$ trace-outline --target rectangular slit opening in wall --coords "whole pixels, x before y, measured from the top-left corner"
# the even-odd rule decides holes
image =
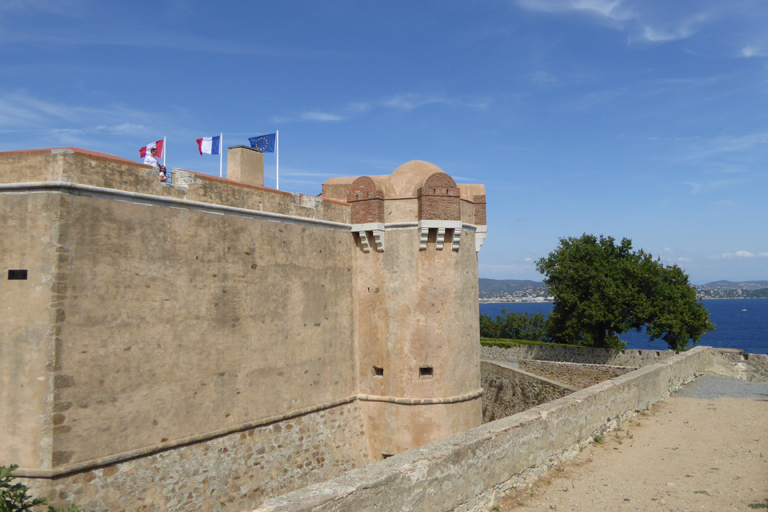
[[[372,370],[373,374],[373,376],[383,377],[384,373],[384,369],[381,367],[373,366]]]
[[[419,377],[423,379],[428,378],[432,378],[433,376],[433,367],[429,366],[419,367]]]
[[[26,269],[13,269],[15,270],[8,269],[8,280],[27,280],[27,276],[28,272]]]

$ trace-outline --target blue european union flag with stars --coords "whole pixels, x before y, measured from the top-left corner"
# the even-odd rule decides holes
[[[264,152],[275,152],[275,142],[276,134],[274,133],[272,134],[263,135],[255,137],[252,137],[248,139],[252,148],[263,153]]]

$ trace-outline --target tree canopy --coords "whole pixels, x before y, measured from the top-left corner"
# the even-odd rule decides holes
[[[554,251],[537,262],[537,269],[546,276],[545,281],[554,300],[554,307],[549,316],[549,333],[554,342],[600,347],[624,348],[617,335],[634,329],[640,332],[644,326],[651,339],[664,339],[672,350],[685,349],[690,341],[697,342],[703,334],[714,329],[707,310],[697,301],[694,288],[689,284],[688,277],[677,265],[667,266],[641,250],[633,252],[631,240],[625,238],[617,245],[614,238],[584,234],[579,238],[562,238]]]

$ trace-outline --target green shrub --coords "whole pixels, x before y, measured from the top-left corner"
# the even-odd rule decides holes
[[[11,483],[14,478],[12,474],[18,467],[18,465],[12,465],[9,467],[0,466],[0,512],[25,512],[30,511],[35,507],[48,505],[48,501],[40,498],[34,498],[29,495],[29,491],[27,486],[21,483]],[[49,506],[47,512],[83,512],[78,506],[73,504],[67,509],[59,509]]]

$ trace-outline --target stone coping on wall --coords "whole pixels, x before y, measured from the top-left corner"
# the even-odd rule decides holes
[[[164,206],[174,208],[183,208],[210,213],[255,218],[276,222],[306,225],[331,229],[350,231],[350,224],[262,211],[223,205],[127,191],[58,181],[54,182],[20,183],[0,184],[0,194],[9,193],[58,192],[97,198],[105,198],[139,204]]]
[[[254,510],[260,512],[381,511],[404,510],[479,511],[490,507],[497,498],[512,489],[536,478],[558,463],[574,457],[594,436],[614,427],[621,421],[665,398],[672,392],[707,371],[719,355],[710,347],[698,347],[605,382],[600,383],[567,396],[422,447],[349,472],[340,477],[268,500]]]
[[[349,205],[343,201],[331,200],[318,196],[295,193],[244,183],[231,179],[173,168],[173,183],[161,183],[158,179],[156,170],[145,164],[106,154],[74,148],[52,148],[35,150],[0,152],[0,169],[4,183],[27,184],[41,182],[64,182],[170,198],[270,212],[343,223],[349,222],[350,214]]]

